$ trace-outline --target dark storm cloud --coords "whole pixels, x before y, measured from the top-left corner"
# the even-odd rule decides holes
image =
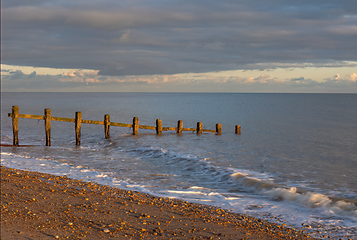
[[[299,64],[308,63],[322,66],[334,64],[341,65],[345,61],[356,61],[357,51],[356,45],[357,33],[357,5],[355,1],[342,0],[290,1],[280,0],[200,1],[156,1],[128,0],[78,1],[74,0],[68,1],[30,1],[2,0],[2,64],[58,68],[94,69],[99,70],[99,74],[116,76],[152,74],[171,74],[189,72],[202,72],[241,69],[253,69],[259,66],[270,68],[287,64]]]

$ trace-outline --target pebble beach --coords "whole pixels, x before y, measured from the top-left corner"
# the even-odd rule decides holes
[[[226,210],[212,206],[193,203],[175,199],[155,197],[148,194],[132,191],[123,190],[116,188],[69,178],[65,176],[56,176],[48,174],[8,168],[1,166],[1,239],[139,239],[311,239],[304,232],[289,228],[245,215],[236,214]]]

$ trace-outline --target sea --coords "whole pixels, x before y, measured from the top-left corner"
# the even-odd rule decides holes
[[[76,111],[82,112],[82,119],[103,121],[105,114],[109,114],[111,122],[132,123],[134,117],[138,117],[141,125],[155,126],[157,119],[161,119],[163,127],[177,127],[177,120],[182,120],[185,128],[196,128],[197,122],[202,122],[204,129],[215,129],[217,122],[223,126],[221,136],[211,132],[199,134],[187,131],[179,135],[174,131],[165,131],[159,136],[154,130],[139,129],[139,135],[132,135],[132,129],[111,126],[109,139],[105,138],[104,125],[82,124],[80,146],[76,146],[74,123],[52,121],[51,146],[45,147],[44,120],[19,119],[19,145],[36,145],[32,147],[1,147],[1,165],[12,168],[42,172],[95,182],[123,189],[145,192],[154,195],[221,207],[233,212],[246,214],[302,230],[318,238],[357,239],[357,94],[202,93],[19,93],[1,92],[1,144],[12,144],[12,120],[8,115],[12,110],[12,106],[19,106],[20,114],[43,115],[46,108],[50,108],[53,117],[74,118]],[[241,125],[241,134],[235,134],[235,125]]]

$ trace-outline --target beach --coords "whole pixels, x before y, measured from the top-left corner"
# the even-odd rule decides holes
[[[26,171],[8,168],[1,166],[1,239],[139,239],[308,239],[309,237],[302,232],[242,214],[238,214],[216,207],[174,199],[157,197],[134,191],[129,191],[85,181],[71,179],[65,176],[57,176],[43,173]]]

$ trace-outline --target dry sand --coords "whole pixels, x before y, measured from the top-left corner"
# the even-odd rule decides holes
[[[305,239],[310,238],[302,232],[289,228],[245,215],[232,213],[223,209],[206,205],[196,204],[174,199],[155,197],[143,193],[123,190],[94,183],[75,180],[65,177],[6,168],[1,165],[1,239],[131,239]]]

